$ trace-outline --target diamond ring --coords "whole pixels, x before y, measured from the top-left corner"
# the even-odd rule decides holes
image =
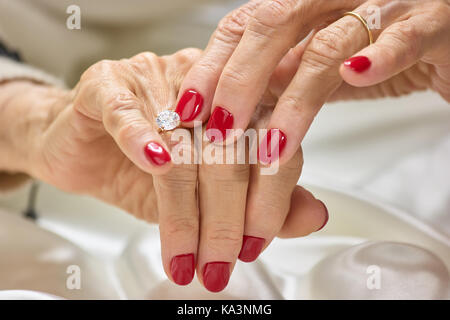
[[[161,131],[169,131],[174,129],[178,127],[180,123],[180,118],[179,114],[174,111],[170,110],[164,110],[158,114],[156,118],[156,122]]]

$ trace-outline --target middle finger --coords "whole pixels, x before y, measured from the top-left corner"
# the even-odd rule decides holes
[[[215,163],[213,164],[203,164],[199,166],[199,192],[201,221],[200,226],[200,239],[197,268],[199,279],[209,291],[218,292],[224,289],[228,283],[230,275],[240,251],[244,228],[247,189],[249,176],[249,164],[221,164]],[[221,150],[222,146],[208,144],[214,146],[216,151]]]

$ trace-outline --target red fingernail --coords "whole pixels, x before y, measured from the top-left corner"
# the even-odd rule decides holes
[[[195,268],[195,261],[194,254],[192,253],[190,254],[186,254],[178,255],[172,258],[170,266],[171,275],[175,283],[179,285],[185,285],[189,284],[192,280],[194,276]]]
[[[327,208],[325,204],[320,200],[319,201],[321,202],[325,209],[326,215],[326,216],[325,220],[323,224],[316,232],[322,230],[326,225],[329,219],[329,213]]]
[[[227,285],[229,280],[230,274],[230,262],[210,262],[205,265],[203,271],[203,281],[206,289],[212,292],[218,292],[223,290]]]
[[[201,94],[191,89],[186,91],[185,91],[178,104],[176,108],[175,112],[179,114],[180,120],[184,122],[188,122],[194,120],[199,113],[201,112],[203,105],[204,100]]]
[[[270,129],[267,134],[262,141],[259,147],[258,154],[258,158],[261,163],[266,164],[270,164],[278,159],[282,152],[286,144],[287,140],[286,136],[281,130],[277,129]]]
[[[144,152],[145,151],[146,158],[149,160],[154,164],[158,166],[159,166],[163,165],[171,160],[170,154],[159,144],[155,142],[151,142],[146,145]]]
[[[266,239],[262,238],[249,236],[244,235],[243,240],[243,242],[241,250],[239,254],[239,259],[244,262],[251,262],[257,259],[262,249]]]
[[[222,107],[216,107],[211,115],[206,128],[207,129],[206,134],[208,138],[211,142],[220,142],[226,138],[227,129],[231,129],[233,125],[234,120],[233,115]]]
[[[350,68],[354,71],[358,73],[361,73],[368,69],[371,65],[371,61],[366,57],[364,56],[355,56],[344,61],[345,66]]]

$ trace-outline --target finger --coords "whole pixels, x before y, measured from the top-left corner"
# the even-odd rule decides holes
[[[277,174],[269,175],[262,174],[260,165],[252,165],[249,187],[245,219],[245,228],[242,247],[239,256],[240,261],[251,262],[257,259],[259,255],[270,243],[280,230],[289,211],[292,193],[299,179],[303,162],[300,150],[289,162],[279,168]]]
[[[179,114],[184,126],[192,128],[194,120],[200,121],[204,121],[209,118],[213,96],[221,73],[226,63],[240,41],[248,21],[257,7],[265,0],[252,0],[229,14],[221,20],[211,38],[203,54],[196,62],[186,76],[180,89],[177,106],[176,110]]]
[[[367,32],[356,18],[350,16],[346,16],[329,26],[319,31],[310,42],[303,55],[301,63],[296,74],[288,87],[280,98],[274,111],[269,124],[270,129],[266,138],[260,146],[260,150],[264,151],[265,143],[270,142],[270,147],[277,149],[269,159],[262,159],[262,162],[269,163],[279,159],[281,165],[289,160],[297,150],[315,116],[322,106],[341,84],[342,79],[339,73],[340,64],[349,56],[366,46],[368,42]],[[277,140],[270,136],[271,131],[279,132]]]
[[[448,18],[449,6],[442,3],[439,6],[432,10],[433,14],[421,14],[406,20],[395,23],[384,30],[373,45],[365,48],[357,53],[352,57],[346,60],[340,67],[340,73],[345,81],[351,85],[358,87],[370,86],[381,83],[407,69],[416,63],[426,55],[429,63],[448,63],[448,58],[450,51],[448,44],[443,46],[442,39],[448,38],[448,31],[450,24]],[[431,49],[439,53],[430,52]],[[444,19],[445,11],[447,14]]]
[[[300,186],[296,186],[292,194],[289,212],[280,231],[277,236],[281,238],[289,238],[302,237],[318,231],[322,230],[328,222],[329,218],[328,209],[322,201],[318,200],[307,190]]]
[[[201,221],[200,238],[197,271],[200,280],[209,291],[218,292],[224,289],[227,284],[241,247],[244,227],[246,200],[249,172],[249,166],[245,164],[216,164],[212,165],[202,164],[199,168],[199,194]]]
[[[154,186],[156,194],[158,207],[162,258],[164,269],[169,278],[178,285],[187,285],[192,281],[195,271],[199,232],[199,214],[198,210],[196,189],[197,183],[197,165],[193,164],[179,164],[174,166],[169,172],[163,175],[154,176]],[[186,148],[182,151],[193,153],[190,147],[192,142],[190,140],[186,142]]]
[[[217,87],[212,106],[212,110],[207,129],[216,129],[222,134],[222,139],[215,136],[209,135],[210,140],[218,141],[224,139],[229,129],[245,129],[258,103],[266,90],[271,75],[285,54],[301,40],[305,38],[314,28],[330,17],[335,17],[345,9],[353,9],[357,1],[352,0],[336,1],[321,0],[309,1],[289,1],[269,0],[259,6],[249,23],[239,44],[224,68]]]
[[[75,109],[85,115],[95,120],[102,121],[106,130],[113,138],[123,153],[136,165],[145,172],[153,174],[161,174],[168,171],[171,166],[171,157],[167,146],[160,136],[155,127],[144,113],[144,103],[134,94],[125,81],[118,80],[109,70],[118,66],[116,62],[105,61],[98,64],[82,77],[78,90],[77,97],[74,103]],[[107,81],[99,76],[107,74]],[[96,74],[91,77],[91,73]]]

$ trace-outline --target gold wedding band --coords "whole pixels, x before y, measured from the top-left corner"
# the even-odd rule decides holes
[[[349,11],[351,12],[348,12],[344,13],[344,16],[352,16],[358,19],[364,26],[367,31],[369,38],[370,45],[373,44],[373,36],[368,23],[367,22],[360,14],[353,12]]]

